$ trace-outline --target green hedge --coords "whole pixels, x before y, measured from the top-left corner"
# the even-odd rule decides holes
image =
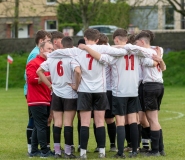
[[[185,71],[184,67],[185,63],[185,51],[181,51],[179,52],[169,52],[168,54],[164,54],[164,58],[163,58],[166,64],[167,68],[167,70],[163,72],[164,82],[165,85],[185,85]]]
[[[166,64],[167,68],[167,70],[163,72],[164,84],[167,86],[185,86],[185,71],[184,67],[185,61],[185,51],[182,51],[178,52],[169,52],[168,54],[164,54],[164,60]],[[13,54],[9,54],[13,57],[14,61],[10,66],[9,71],[10,69],[9,80],[9,87],[12,88],[23,88],[25,82],[24,79],[24,74],[25,66],[28,55],[28,53],[21,54],[17,54],[15,53]],[[7,59],[7,55],[1,55],[0,58],[0,88],[5,88],[6,82],[6,75]]]
[[[26,62],[28,55],[28,53],[19,54],[13,53],[15,54],[10,54],[13,58],[14,59],[13,63],[9,65],[9,86],[10,88],[14,88],[18,87],[19,88],[23,88],[25,82],[24,79],[24,74]],[[5,54],[0,56],[0,76],[0,88],[5,88],[6,82],[7,63],[7,55]]]

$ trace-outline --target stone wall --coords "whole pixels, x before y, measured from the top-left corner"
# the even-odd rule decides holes
[[[179,31],[174,32],[156,32],[155,35],[155,39],[153,43],[152,44],[154,45],[163,47],[165,52],[168,52],[172,50],[173,51],[185,50],[185,31]]]
[[[152,45],[160,46],[163,47],[165,52],[174,51],[185,50],[185,31],[177,31],[175,32],[156,32],[155,35],[156,37]],[[22,38],[18,39],[0,39],[0,54],[12,53],[16,53],[29,52],[34,48],[35,44],[34,42],[34,38]],[[76,47],[78,40],[83,37],[81,37],[74,36],[73,38],[74,40],[74,44]],[[113,44],[112,38],[110,35],[109,40],[110,40],[110,44]]]

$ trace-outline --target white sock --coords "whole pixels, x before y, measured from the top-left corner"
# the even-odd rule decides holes
[[[28,153],[31,153],[31,144],[27,144],[28,149]]]
[[[99,148],[99,153],[103,153],[105,156],[105,148]]]
[[[86,155],[86,150],[84,149],[80,149],[80,156],[84,155],[85,153]]]

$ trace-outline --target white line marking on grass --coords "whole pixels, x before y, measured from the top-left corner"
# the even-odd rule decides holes
[[[177,114],[177,116],[175,117],[166,118],[159,120],[162,121],[169,121],[170,120],[182,118],[184,115],[183,113],[179,112],[172,111],[166,110],[165,111],[165,112],[174,113],[172,114]]]

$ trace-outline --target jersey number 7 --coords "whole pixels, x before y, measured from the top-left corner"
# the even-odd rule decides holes
[[[88,70],[92,70],[92,63],[94,58],[89,54],[86,54],[86,58],[90,58],[88,68]]]

